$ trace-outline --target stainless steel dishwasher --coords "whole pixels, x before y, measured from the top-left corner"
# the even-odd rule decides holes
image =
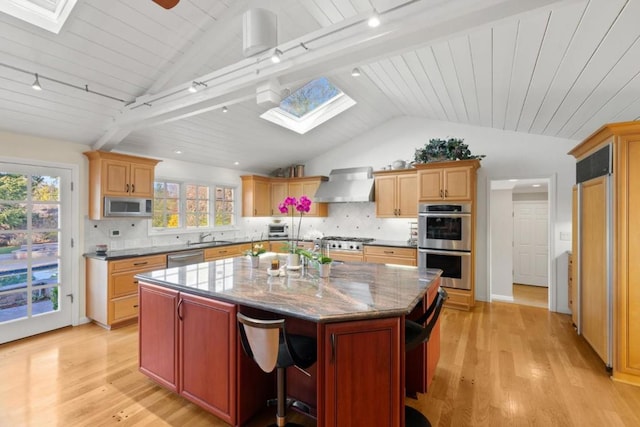
[[[204,262],[204,250],[195,250],[191,251],[186,251],[174,253],[167,254],[167,268],[177,267],[192,264]]]

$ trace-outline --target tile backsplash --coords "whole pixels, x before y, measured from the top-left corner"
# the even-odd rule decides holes
[[[375,218],[375,203],[329,203],[329,216],[325,218],[302,217],[300,238],[314,237],[321,233],[326,236],[368,237],[383,240],[406,241],[410,235],[410,223],[417,220],[407,218],[399,219],[392,218],[388,219]],[[128,249],[142,247],[175,245],[197,240],[199,232],[189,232],[159,235],[149,233],[149,219],[127,219],[85,220],[85,251],[91,252],[96,244],[107,244],[110,250]],[[250,238],[257,240],[267,235],[267,226],[273,218],[240,218],[237,229],[214,232],[213,236],[218,240],[241,238]],[[293,222],[293,230],[297,233],[300,216],[295,216]],[[289,225],[291,232],[291,217],[280,218]]]

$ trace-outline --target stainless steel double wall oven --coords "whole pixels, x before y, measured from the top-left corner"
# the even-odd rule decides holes
[[[472,243],[471,235],[472,225],[471,204],[460,203],[456,204],[430,204],[424,203],[419,205],[418,224],[418,267],[422,271],[432,267],[443,270],[441,285],[446,287],[471,290],[471,257]]]

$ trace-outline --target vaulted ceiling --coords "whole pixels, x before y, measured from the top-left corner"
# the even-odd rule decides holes
[[[148,0],[79,0],[57,34],[0,12],[0,129],[86,144],[89,148],[109,149],[266,173],[273,169],[313,158],[397,116],[407,115],[580,140],[606,122],[636,120],[640,115],[640,25],[640,0],[182,0],[169,11]],[[257,91],[285,94],[312,79],[324,75],[356,101],[357,105],[302,136],[258,118],[272,104],[257,102]],[[284,52],[281,64],[272,64],[268,52],[248,58],[243,57],[242,13],[259,6],[277,14],[278,48]],[[372,30],[365,23],[374,8],[381,14],[382,25]],[[205,83],[196,94],[186,91],[193,81]],[[30,88],[37,72],[43,91]],[[351,77],[353,67],[361,69],[360,77]]]

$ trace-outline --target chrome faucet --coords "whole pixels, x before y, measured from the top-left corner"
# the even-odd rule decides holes
[[[203,232],[199,234],[198,241],[199,243],[203,243],[205,238],[212,235],[212,233],[205,233]],[[215,237],[214,239],[211,240],[215,240]]]

